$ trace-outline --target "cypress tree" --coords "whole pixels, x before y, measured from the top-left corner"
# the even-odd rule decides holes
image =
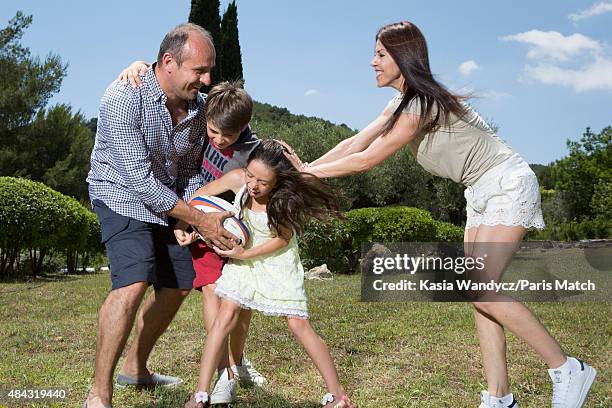
[[[189,22],[199,25],[211,33],[217,54],[216,65],[212,72],[212,82],[211,86],[221,81],[221,75],[222,69],[221,64],[220,51],[222,47],[220,24],[220,0],[191,0],[191,8],[189,16]],[[208,87],[204,87],[203,91],[208,92]]]
[[[221,23],[221,39],[220,58],[222,69],[221,74],[222,80],[234,80],[243,79],[243,73],[240,44],[239,40],[238,25],[237,6],[234,0],[229,5],[223,16]]]

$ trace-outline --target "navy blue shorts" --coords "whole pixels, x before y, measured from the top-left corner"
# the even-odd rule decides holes
[[[189,247],[182,247],[178,245],[172,228],[152,223],[148,223],[118,214],[107,207],[102,201],[93,200],[93,208],[101,223],[102,241],[105,245],[110,265],[110,271],[113,290],[130,285],[137,282],[147,282],[154,285],[155,289],[164,288],[189,289],[193,288],[194,272],[191,253]]]

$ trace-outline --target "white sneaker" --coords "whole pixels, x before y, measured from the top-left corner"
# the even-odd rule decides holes
[[[236,394],[236,379],[230,379],[228,370],[223,370],[223,373],[219,374],[218,378],[210,397],[211,404],[227,404],[233,402],[235,398]]]
[[[259,387],[263,387],[267,382],[266,378],[262,374],[256,370],[248,359],[244,354],[240,365],[234,365],[231,367],[234,374],[242,386],[249,387],[255,386]]]
[[[481,403],[479,408],[519,408],[519,405],[512,395],[512,402],[507,405],[503,404],[501,399],[495,397],[491,397],[487,391],[481,391]]]
[[[569,368],[563,369],[560,368],[547,370],[553,382],[553,387],[552,408],[579,408],[583,406],[596,376],[596,370],[585,363],[572,357],[568,357],[575,365],[581,368],[577,371]]]

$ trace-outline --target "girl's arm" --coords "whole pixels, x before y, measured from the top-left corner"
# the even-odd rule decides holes
[[[241,246],[236,246],[230,250],[225,251],[215,248],[215,251],[222,256],[237,259],[245,260],[260,256],[264,256],[275,252],[287,246],[293,234],[291,230],[281,226],[281,235],[272,238],[266,242],[248,249]]]
[[[221,177],[206,184],[195,191],[191,198],[201,195],[218,195],[230,190],[236,194],[245,183],[244,176],[244,169],[240,168],[231,171],[225,174]]]
[[[338,177],[368,171],[395,153],[410,142],[415,136],[416,131],[418,127],[419,117],[420,116],[406,113],[401,113],[394,127],[389,133],[384,136],[377,136],[369,145],[365,150],[349,154],[334,161],[305,167],[303,171],[310,173],[321,178],[332,177]]]
[[[379,136],[385,123],[386,123],[392,113],[385,110],[378,117],[359,132],[353,136],[342,141],[328,152],[311,163],[310,166],[317,166],[321,164],[328,163],[339,159],[345,156],[363,151]]]

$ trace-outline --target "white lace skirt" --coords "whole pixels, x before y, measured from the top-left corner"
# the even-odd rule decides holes
[[[536,175],[529,166],[517,153],[507,160],[489,170],[480,177],[477,182],[466,188],[464,194],[467,201],[467,217],[466,228],[472,228],[481,225],[489,225],[522,226],[526,228],[544,229],[544,222],[541,209],[541,198],[539,186]]]

